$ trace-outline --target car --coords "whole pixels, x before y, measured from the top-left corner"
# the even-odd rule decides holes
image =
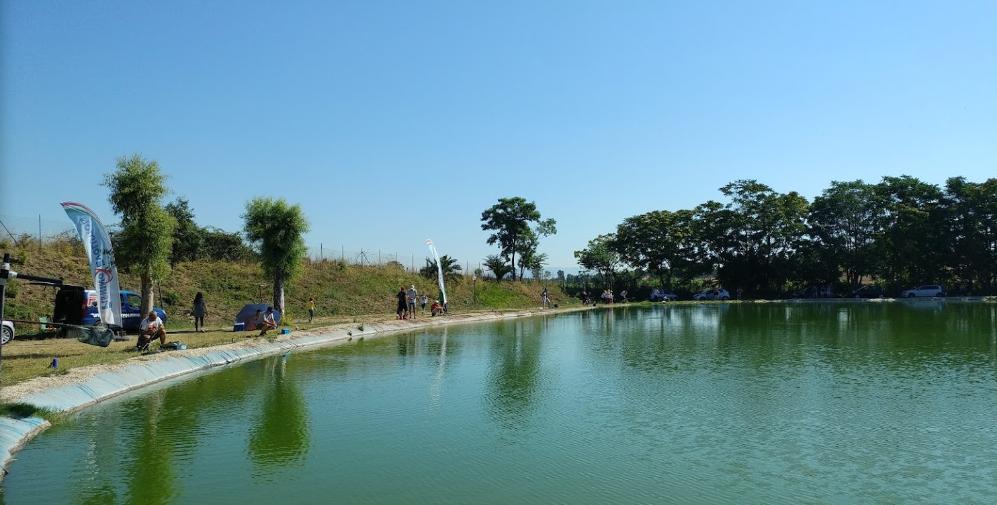
[[[649,300],[653,302],[660,301],[666,302],[669,301],[675,301],[679,299],[678,295],[673,292],[669,290],[663,290],[655,288],[651,292]]]
[[[121,325],[122,329],[126,331],[137,331],[145,314],[141,314],[141,296],[134,292],[127,290],[120,290],[121,304],[121,316],[122,320]],[[97,295],[96,290],[88,289],[85,293],[84,315],[81,324],[86,325],[94,325],[100,322],[100,316],[97,307]],[[164,323],[167,321],[167,314],[161,307],[154,307],[153,309]]]
[[[852,298],[883,298],[883,289],[876,285],[864,285],[854,290],[851,294]]]
[[[905,298],[924,297],[944,297],[945,295],[944,291],[940,285],[923,285],[916,288],[906,290],[901,293],[901,297]]]
[[[15,328],[13,322],[6,320],[2,320],[2,335],[0,335],[0,345],[5,345],[14,338],[15,332]]]
[[[693,299],[698,301],[713,300],[730,300],[730,296],[728,291],[722,288],[716,289],[708,289],[694,295]]]

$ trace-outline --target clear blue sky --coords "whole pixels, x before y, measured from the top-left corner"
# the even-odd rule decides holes
[[[741,2],[416,2],[14,1],[3,0],[0,122],[1,214],[64,219],[57,202],[70,199],[86,203],[114,223],[101,181],[119,155],[138,152],[161,163],[175,194],[189,198],[200,223],[237,231],[245,201],[253,195],[278,196],[303,205],[312,226],[308,244],[424,255],[423,239],[433,237],[442,252],[473,262],[492,252],[479,225],[480,212],[501,196],[522,195],[559,223],[559,234],[542,244],[554,267],[574,265],[572,253],[592,237],[612,230],[622,218],[647,210],[684,208],[718,196],[717,187],[737,178],[757,178],[781,191],[798,190],[810,198],[832,181],[908,173],[939,184],[952,174],[978,180],[997,175],[997,2]]]

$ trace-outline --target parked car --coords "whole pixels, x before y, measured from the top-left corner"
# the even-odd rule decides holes
[[[901,293],[901,297],[907,298],[922,297],[944,297],[945,295],[944,291],[940,285],[925,285],[912,289],[905,290]]]
[[[141,295],[127,290],[120,290],[121,304],[121,308],[122,328],[126,331],[136,331],[140,328],[141,320],[147,315],[141,313]],[[82,321],[82,325],[93,325],[99,323],[100,317],[97,307],[97,291],[89,289],[85,291],[85,306],[83,307],[84,313]],[[154,307],[153,309],[164,323],[167,321],[167,314],[161,307]]]
[[[0,345],[5,345],[14,338],[15,333],[15,329],[14,325],[11,321],[7,320],[2,320],[2,335],[0,335]]]
[[[660,301],[675,301],[679,299],[678,295],[673,292],[669,290],[663,290],[655,288],[656,289],[652,289],[649,300],[653,302]]]
[[[854,298],[883,298],[883,289],[876,285],[864,285],[853,291],[852,290],[851,296]]]
[[[722,288],[717,289],[708,289],[694,295],[693,299],[698,301],[713,300],[729,300],[730,296],[728,291]]]
[[[796,298],[808,298],[812,299],[827,298],[834,298],[833,288],[829,285],[820,285],[818,286],[810,286],[803,290],[792,294]]]

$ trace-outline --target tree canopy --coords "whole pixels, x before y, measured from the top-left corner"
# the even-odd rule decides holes
[[[796,192],[781,193],[756,180],[738,180],[719,188],[723,199],[703,203],[690,210],[655,210],[623,219],[613,234],[599,236],[575,254],[581,266],[607,277],[615,275],[614,260],[667,287],[674,282],[687,287],[695,278],[707,278],[749,296],[781,296],[816,286],[836,286],[839,293],[848,293],[862,283],[876,282],[893,295],[906,288],[922,284],[944,284],[950,292],[992,294],[997,286],[997,178],[977,183],[958,177],[948,179],[943,188],[908,176],[885,177],[878,183],[835,181],[811,202]]]
[[[283,311],[284,307],[284,285],[298,273],[301,261],[307,253],[302,235],[308,231],[308,224],[299,205],[288,204],[284,199],[256,198],[247,203],[244,216],[246,238],[256,248],[265,273],[273,278],[273,305]]]
[[[499,245],[501,257],[506,259],[514,280],[516,279],[517,253],[521,255],[521,261],[519,265],[521,269],[529,268],[530,264],[534,264],[540,237],[556,234],[556,221],[552,219],[543,219],[534,202],[529,202],[521,197],[499,198],[496,204],[481,213],[481,229],[492,232],[486,241],[490,245]],[[536,223],[535,227],[531,228],[531,223]]]
[[[177,221],[162,207],[162,200],[167,192],[165,176],[161,173],[157,162],[144,159],[141,155],[136,154],[129,157],[122,157],[117,160],[116,170],[105,176],[104,185],[111,189],[109,198],[113,209],[121,218],[119,231],[114,235],[114,245],[118,264],[122,269],[137,272],[141,278],[142,314],[146,313],[153,308],[153,284],[165,274],[169,266],[168,260],[172,251],[173,233]]]

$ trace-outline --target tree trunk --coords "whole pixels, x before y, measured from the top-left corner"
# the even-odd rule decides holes
[[[284,277],[281,273],[277,273],[274,278],[273,291],[273,304],[274,308],[280,311],[282,318],[284,314]]]
[[[511,270],[512,280],[515,281],[516,279],[516,274],[515,253],[515,249],[513,248],[511,252]]]
[[[141,308],[140,308],[142,317],[146,317],[147,315],[152,309],[154,305],[153,282],[151,276],[148,272],[141,273]]]

